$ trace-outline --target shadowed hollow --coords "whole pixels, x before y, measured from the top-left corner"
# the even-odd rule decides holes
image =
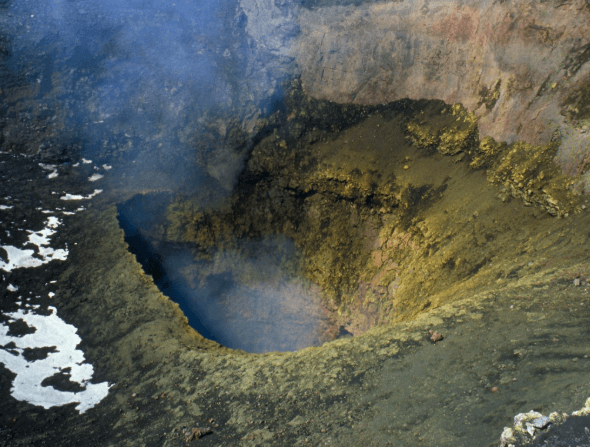
[[[375,325],[405,320],[494,284],[501,285],[508,278],[534,274],[545,266],[536,253],[550,234],[563,226],[560,217],[581,210],[579,200],[568,191],[569,179],[559,173],[552,161],[557,147],[498,143],[490,138],[478,139],[477,120],[459,105],[450,106],[438,101],[422,102],[403,101],[380,107],[343,106],[302,96],[295,84],[283,108],[262,125],[231,196],[211,207],[202,188],[193,195],[140,195],[119,207],[120,221],[126,231],[127,242],[163,292],[179,303],[193,327],[206,337],[229,347],[255,352],[294,350],[318,345],[343,335],[359,335]]]

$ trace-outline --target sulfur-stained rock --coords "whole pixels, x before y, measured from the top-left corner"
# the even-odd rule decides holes
[[[196,206],[194,200],[178,198],[168,206],[166,237],[173,242],[192,242],[197,259],[213,261],[218,250],[235,249],[244,241],[255,241],[279,234],[294,242],[297,254],[285,261],[283,267],[319,286],[324,302],[339,325],[345,326],[356,335],[385,322],[410,318],[429,308],[454,299],[454,292],[462,281],[474,284],[490,278],[489,260],[517,249],[495,242],[513,218],[506,207],[511,197],[553,216],[563,216],[572,211],[575,199],[568,190],[569,181],[553,162],[556,145],[534,146],[525,142],[498,143],[491,137],[478,141],[477,120],[459,104],[450,106],[440,102],[401,102],[379,107],[343,106],[303,96],[299,84],[294,83],[288,93],[287,107],[270,118],[274,125],[253,147],[231,197],[214,207]],[[297,139],[291,131],[296,123],[301,124]],[[202,280],[209,270],[203,267],[196,275]],[[474,190],[479,200],[473,202]],[[473,203],[465,209],[462,203]]]
[[[467,112],[459,103],[452,106],[441,110],[439,119],[435,121],[412,121],[407,125],[408,139],[416,146],[422,148],[430,148],[435,149],[443,155],[455,155],[470,148],[477,143],[478,136],[477,119],[474,114]],[[418,114],[418,119],[422,116]]]

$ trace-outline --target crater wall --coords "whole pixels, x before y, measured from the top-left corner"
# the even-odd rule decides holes
[[[533,144],[546,144],[557,131],[567,135],[573,122],[576,149],[588,150],[588,138],[584,128],[590,113],[590,4],[586,0],[558,1],[429,1],[405,1],[340,6],[323,2],[316,7],[302,8],[298,18],[301,31],[293,51],[300,68],[305,91],[312,96],[342,103],[379,104],[405,98],[416,99],[441,99],[449,103],[459,102],[478,115],[480,134],[509,142],[524,140]]]

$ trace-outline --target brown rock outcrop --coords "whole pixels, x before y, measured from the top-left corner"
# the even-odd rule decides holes
[[[586,104],[590,98],[590,5],[586,0],[534,2],[529,0],[514,1],[433,1],[370,3],[358,6],[330,6],[300,10],[299,21],[302,31],[293,51],[300,68],[305,91],[315,97],[343,103],[380,104],[404,98],[419,99],[441,99],[449,103],[461,103],[479,118],[480,136],[489,135],[497,140],[510,142],[521,140],[534,144],[546,144],[558,130],[571,132],[570,120],[579,131],[590,114]],[[582,133],[569,158],[578,150],[588,146],[588,136]]]

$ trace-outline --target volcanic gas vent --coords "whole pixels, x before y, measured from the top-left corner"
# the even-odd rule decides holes
[[[120,220],[132,249],[163,292],[181,304],[193,327],[204,335],[229,347],[255,352],[296,349],[321,343],[345,335],[358,335],[378,324],[403,320],[501,281],[523,264],[536,265],[529,254],[556,220],[550,215],[565,215],[576,207],[565,180],[552,163],[554,146],[535,147],[522,143],[500,144],[489,138],[479,141],[476,119],[459,105],[450,106],[440,102],[402,102],[380,107],[343,106],[290,95],[283,109],[264,122],[230,197],[212,201],[205,187],[191,195],[136,197],[119,207]]]
[[[169,195],[139,195],[119,206],[119,222],[125,233],[125,240],[147,274],[151,275],[162,293],[178,303],[189,320],[189,324],[202,335],[225,346],[250,352],[293,351],[309,346],[318,346],[340,335],[320,297],[319,288],[297,273],[296,249],[292,241],[283,235],[237,241],[231,246],[207,246],[208,257],[202,256],[203,248],[197,240],[170,241],[169,234],[173,229],[170,221],[159,218],[169,212],[173,220],[177,212],[176,203]]]

